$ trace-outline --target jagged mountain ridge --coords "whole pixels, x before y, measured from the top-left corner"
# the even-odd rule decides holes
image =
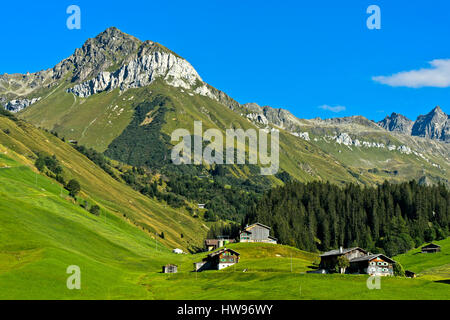
[[[113,90],[117,87],[122,91],[132,88],[148,87],[156,78],[161,77],[170,85],[186,89],[193,89],[196,94],[207,96],[224,104],[233,109],[237,108],[239,104],[224,93],[216,90],[204,82],[190,63],[168,49],[152,41],[142,41],[115,28],[111,27],[101,33],[97,37],[87,40],[81,48],[75,50],[74,54],[57,64],[54,68],[31,74],[21,75],[0,75],[0,85],[1,101],[7,111],[18,112],[39,101],[41,97],[36,96],[37,89],[44,87],[51,88],[57,85],[59,80],[70,74],[73,85],[66,90],[80,97],[85,98],[97,93]],[[448,116],[437,106],[435,109],[425,116],[421,116],[414,122],[400,114],[394,113],[377,123],[383,128],[392,132],[396,132],[438,140],[447,141],[450,135],[450,124]],[[291,131],[305,123],[305,119],[299,119],[283,108],[277,109],[268,106],[260,107],[254,103],[249,103],[242,106],[250,111],[248,118],[254,118],[260,122],[266,124],[270,123]],[[324,121],[343,122],[342,117]],[[11,96],[15,98],[10,100]]]
[[[427,114],[418,116],[417,120],[413,121],[400,114],[394,113],[377,123],[382,127],[389,131],[403,133],[409,135],[422,137],[446,142],[450,142],[450,116],[443,112],[441,108],[437,106]]]
[[[281,137],[285,143],[281,147],[281,168],[300,180],[307,181],[318,179],[340,182],[356,181],[370,183],[388,178],[401,179],[418,178],[429,174],[435,181],[446,180],[449,152],[446,145],[438,142],[425,143],[419,138],[385,130],[377,124],[361,116],[329,119],[299,119],[287,110],[252,104],[241,105],[226,94],[206,84],[187,61],[163,46],[150,41],[141,41],[114,28],[110,28],[96,37],[89,40],[71,56],[53,68],[36,74],[5,76],[10,82],[0,81],[0,96],[6,104],[14,100],[37,99],[19,112],[19,116],[37,125],[57,132],[62,136],[103,152],[116,139],[124,132],[140,102],[146,101],[157,94],[168,96],[171,111],[155,110],[149,113],[147,125],[153,125],[152,121],[159,112],[165,112],[162,130],[167,136],[176,127],[189,128],[194,120],[201,119],[210,126],[222,129],[246,119],[251,127],[270,129],[277,128],[282,130]],[[382,174],[374,173],[373,167],[381,169]],[[35,78],[42,79],[39,85]],[[400,172],[394,176],[390,172]]]
[[[380,126],[389,131],[397,132],[407,134],[411,134],[412,128],[415,122],[402,115],[394,112],[389,116],[388,116],[378,123]]]
[[[422,115],[418,117],[414,124],[412,128],[412,135],[414,135],[428,138],[433,139],[445,141],[450,141],[450,117],[442,111],[442,109],[438,106],[426,115]]]

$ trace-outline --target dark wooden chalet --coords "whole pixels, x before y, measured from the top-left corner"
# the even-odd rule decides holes
[[[320,256],[321,258],[320,267],[321,269],[332,270],[336,264],[339,256],[344,256],[350,261],[355,258],[356,258],[368,255],[366,251],[358,247],[350,248],[345,248],[341,247],[338,249],[329,251],[324,253]]]
[[[427,245],[426,245],[421,248],[422,253],[436,253],[441,251],[441,247],[438,245],[431,243]]]
[[[326,252],[321,255],[320,269],[330,272],[336,272],[335,267],[340,256],[344,256],[349,260],[350,266],[344,270],[341,270],[342,273],[355,273],[364,274],[385,276],[394,274],[393,267],[396,262],[383,254],[371,254],[358,247],[344,249],[341,247],[338,249]]]
[[[200,262],[194,263],[194,268],[196,272],[200,272],[206,270],[220,270],[235,264],[239,262],[239,258],[240,254],[234,250],[226,248],[223,248],[215,252],[208,254],[206,258],[205,258]]]

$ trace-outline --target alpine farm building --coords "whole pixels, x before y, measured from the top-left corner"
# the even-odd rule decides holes
[[[426,245],[421,248],[421,252],[424,253],[436,253],[441,251],[441,247],[438,245],[431,243],[427,245]]]
[[[223,248],[215,252],[208,254],[206,258],[205,258],[200,262],[194,263],[194,268],[196,272],[199,272],[207,270],[220,270],[233,265],[239,262],[239,258],[240,254],[234,250],[226,248]]]
[[[246,227],[243,231],[240,232],[240,242],[255,242],[270,243],[275,244],[277,243],[277,239],[270,236],[270,230],[271,228],[267,226],[260,223],[256,223]]]
[[[351,266],[342,271],[346,273],[365,274],[383,276],[390,276],[394,275],[394,271],[393,267],[396,262],[383,254],[371,254],[364,250],[358,247],[344,249],[341,246],[339,249],[326,252],[321,255],[320,268],[328,271],[329,272],[336,272],[335,268],[339,257],[343,256],[347,258]]]

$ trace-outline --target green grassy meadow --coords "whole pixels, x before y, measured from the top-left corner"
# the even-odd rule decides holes
[[[394,258],[395,260],[400,262],[406,269],[416,273],[419,278],[424,278],[434,280],[446,280],[450,282],[450,238],[439,241],[432,242],[441,246],[441,252],[430,254],[422,254],[420,248],[415,249]]]
[[[155,268],[165,261],[168,255],[172,255],[166,247],[152,239],[144,232],[119,218],[109,211],[103,210],[99,216],[94,216],[73,202],[65,190],[48,178],[35,173],[28,168],[20,165],[15,167],[0,169],[0,289],[0,299],[50,299],[137,298],[146,298],[146,293],[142,287],[134,285],[138,276],[150,268]],[[71,291],[66,288],[66,270],[69,265],[79,265],[84,279],[85,289],[78,291]]]

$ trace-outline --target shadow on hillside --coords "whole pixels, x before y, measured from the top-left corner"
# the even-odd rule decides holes
[[[433,282],[439,283],[450,284],[450,279],[446,280],[441,280],[435,281]]]

